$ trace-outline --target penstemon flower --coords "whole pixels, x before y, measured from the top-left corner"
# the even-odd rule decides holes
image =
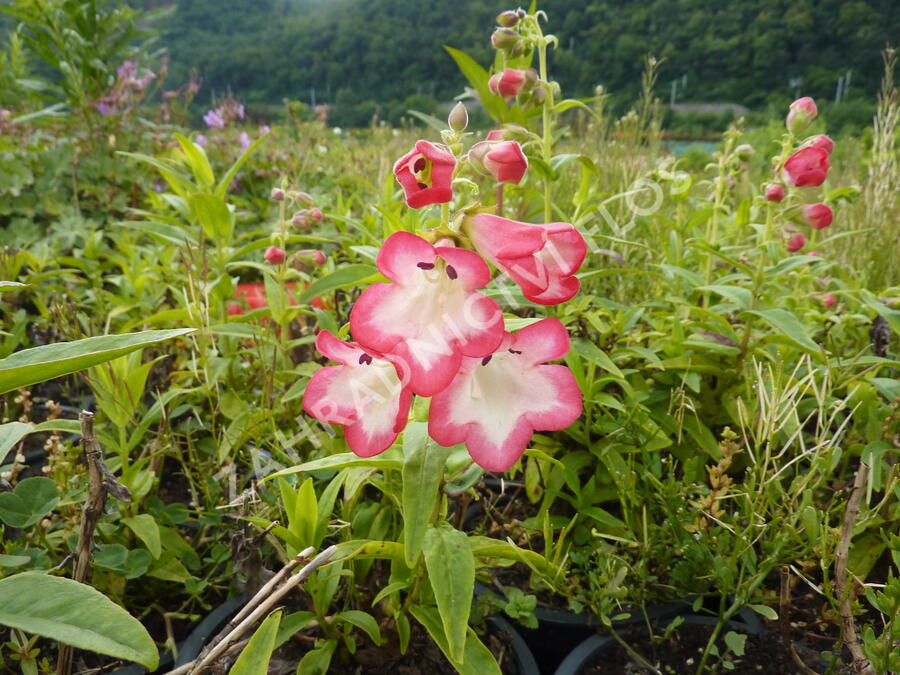
[[[317,335],[316,348],[324,355],[342,365],[322,368],[314,374],[305,391],[303,405],[305,411],[320,421],[343,426],[345,437],[350,448],[355,454],[365,457],[376,455],[389,447],[406,425],[413,393],[404,385],[398,365],[388,357],[366,349],[355,343],[342,342],[328,331],[324,330]]]
[[[454,156],[439,146],[424,140],[419,140],[411,151],[398,160],[394,166],[394,174],[404,191],[407,205],[412,208],[420,208],[424,206],[449,202],[452,198],[452,177],[457,162]]]
[[[475,291],[488,283],[491,275],[485,262],[474,252],[450,246],[433,246],[420,237],[406,232],[396,232],[387,239],[376,259],[377,268],[394,283],[376,283],[365,290],[355,305],[350,316],[351,333],[358,342],[368,348],[391,356],[404,363],[412,392],[429,397],[447,386],[456,373],[464,356],[481,358],[494,352],[503,337],[502,313],[496,302]]]
[[[572,424],[582,413],[582,394],[572,373],[563,365],[545,365],[546,362],[563,358],[569,350],[568,331],[558,319],[546,318],[513,334],[507,333],[496,353],[482,358],[467,358],[449,387],[434,396],[429,413],[429,435],[444,447],[464,442],[473,460],[487,471],[504,471],[510,468],[524,452],[534,432],[560,430]]]
[[[787,159],[783,168],[782,177],[786,184],[792,187],[817,187],[823,183],[827,175],[829,168],[828,152],[820,147],[808,146],[798,150]]]
[[[535,303],[546,305],[558,304],[572,298],[579,290],[579,281],[573,276],[581,266],[587,250],[583,236],[569,223],[533,224],[522,223],[490,214],[482,213],[472,217],[465,222],[463,230],[472,241],[476,250],[509,275],[520,287],[526,298]]]

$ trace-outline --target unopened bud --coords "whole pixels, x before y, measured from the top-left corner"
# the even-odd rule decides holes
[[[292,196],[296,203],[302,206],[311,206],[314,202],[313,198],[307,193],[302,191],[294,192]]]
[[[458,102],[451,111],[448,117],[448,124],[451,129],[456,132],[461,132],[465,130],[468,124],[468,115],[466,107],[462,102]]]
[[[769,184],[765,190],[765,200],[772,202],[781,202],[785,196],[785,190],[780,184]]]
[[[273,265],[278,265],[284,262],[286,255],[284,250],[276,246],[270,246],[265,252],[264,256],[267,262]]]
[[[494,48],[506,48],[515,45],[519,40],[519,36],[517,32],[509,28],[499,28],[491,35],[491,43]]]
[[[517,12],[512,10],[502,12],[502,13],[497,16],[496,20],[499,25],[510,28],[514,26],[518,23],[520,18]]]
[[[303,263],[315,266],[319,266],[324,265],[327,259],[325,255],[321,250],[313,249],[304,249],[296,252],[296,260]]]
[[[280,188],[275,187],[271,191],[270,198],[274,201],[281,201],[284,199],[285,195],[284,191]]]
[[[789,239],[786,244],[787,250],[791,252],[796,252],[802,249],[805,245],[805,236],[801,233],[794,233]]]
[[[747,144],[741,144],[735,149],[735,153],[740,161],[745,162],[750,161],[754,154],[755,150],[751,145]]]
[[[790,105],[790,109],[786,119],[786,126],[789,131],[794,134],[799,134],[805,131],[813,121],[817,115],[817,108],[813,99],[809,97],[803,97],[796,100]]]

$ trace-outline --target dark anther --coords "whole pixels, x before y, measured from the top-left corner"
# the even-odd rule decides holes
[[[419,189],[428,189],[429,186],[426,184],[419,182],[417,185]]]
[[[434,268],[435,267],[434,263],[423,262],[419,262],[418,264],[417,262],[417,267],[424,270],[430,270]]]
[[[518,350],[515,350],[511,348],[508,351],[513,354],[521,354],[522,352]]]
[[[491,360],[492,359],[492,355],[488,355],[483,358],[481,362],[482,366],[486,366]]]
[[[373,357],[367,353],[363,353],[359,358],[359,364],[369,365],[373,362]]]
[[[416,161],[414,165],[414,171],[419,172],[425,169],[426,165],[426,160],[420,156]]]
[[[450,265],[447,265],[446,270],[448,276],[451,280],[455,280],[458,276],[458,274],[454,267]]]

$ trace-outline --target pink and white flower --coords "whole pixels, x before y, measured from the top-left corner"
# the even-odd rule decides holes
[[[805,245],[806,241],[804,235],[801,233],[796,233],[791,235],[785,245],[787,250],[791,252],[796,252],[801,250]]]
[[[456,164],[456,158],[444,148],[424,140],[419,140],[411,151],[399,159],[393,167],[394,174],[404,191],[407,205],[412,208],[420,208],[424,206],[449,202],[452,198],[452,179]]]
[[[346,440],[351,450],[359,456],[370,457],[387,449],[396,439],[407,423],[413,393],[403,385],[401,371],[389,357],[364,349],[355,343],[342,342],[326,330],[322,330],[316,338],[316,347],[324,355],[342,365],[324,367],[315,373],[308,384],[304,395],[303,406],[306,412],[320,421],[343,426]]]
[[[478,252],[511,277],[521,288],[524,296],[530,301],[545,305],[559,304],[572,298],[579,291],[579,281],[574,275],[581,266],[588,249],[582,234],[569,223],[531,224],[518,222],[482,212],[468,219],[462,228]]]
[[[526,71],[511,68],[507,68],[501,73],[497,73],[490,77],[488,84],[490,90],[494,93],[507,99],[515,97],[525,87],[528,75]]]
[[[561,430],[572,424],[582,413],[582,395],[574,376],[565,366],[544,364],[564,357],[570,348],[567,330],[557,318],[546,318],[513,334],[507,333],[498,350],[488,357],[464,359],[460,371],[449,386],[432,398],[429,416],[429,436],[445,447],[464,442],[473,460],[486,470],[500,472],[509,469],[525,451],[534,432]]]
[[[474,252],[450,246],[433,246],[422,238],[407,232],[396,232],[389,237],[379,252],[376,261],[378,269],[394,283],[375,283],[364,291],[351,311],[350,324],[352,336],[364,347],[390,356],[395,362],[402,363],[411,390],[418,395],[431,396],[447,386],[457,372],[464,357],[480,358],[492,354],[502,339],[504,331],[501,311],[496,302],[475,291],[490,282],[490,272],[484,260]]]
[[[819,134],[806,141],[805,143],[812,147],[820,148],[830,155],[833,151],[835,146],[833,140],[828,136],[824,134]]]

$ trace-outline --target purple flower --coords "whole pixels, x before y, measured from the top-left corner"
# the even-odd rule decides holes
[[[202,147],[206,147],[208,142],[206,136],[202,134],[197,134],[195,138],[196,144]]]
[[[245,119],[245,112],[244,105],[242,104],[238,104],[237,107],[237,114],[238,118],[242,120]]]
[[[113,106],[101,101],[102,102],[97,103],[96,107],[99,113],[104,116],[110,116],[115,114],[116,110]]]
[[[242,150],[246,150],[251,144],[249,136],[246,132],[241,132],[239,139],[240,145]]]
[[[213,128],[225,128],[225,121],[218,111],[219,110],[210,110],[204,115],[203,119],[207,126]]]
[[[133,75],[136,68],[136,64],[132,60],[127,60],[118,67],[116,71],[119,78],[125,79]]]
[[[152,188],[155,192],[160,193],[164,191],[164,187],[163,184],[159,183],[155,183],[152,187]]]
[[[270,127],[267,125],[262,125],[259,129],[260,135],[264,135],[270,132]]]

